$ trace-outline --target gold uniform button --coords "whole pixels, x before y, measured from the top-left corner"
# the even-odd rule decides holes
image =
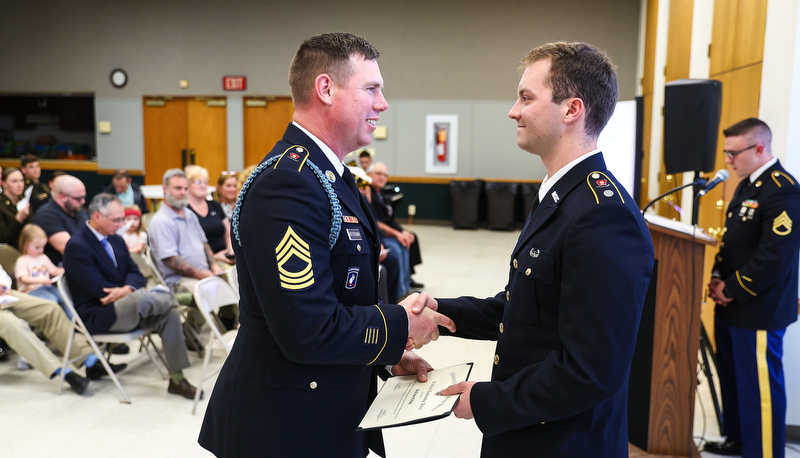
[[[542,426],[543,425],[547,422],[542,421],[544,422],[541,422]]]
[[[494,357],[494,364],[497,365],[499,364],[499,355],[496,354]]]
[[[531,268],[527,268],[525,272],[525,274],[526,276],[530,276],[531,272]]]
[[[506,291],[506,300],[509,301],[510,299],[510,292],[508,291]]]
[[[745,222],[747,221],[747,217],[742,217],[742,221]]]
[[[515,269],[518,268],[518,261],[519,260],[515,259],[513,261],[513,266]]]
[[[361,245],[359,244],[357,244],[357,251],[359,251],[360,253],[361,249]]]
[[[724,247],[725,245],[725,243],[724,242],[720,242],[720,247]]]
[[[309,385],[311,389],[316,389],[318,386],[317,382],[313,381],[309,383]]]
[[[733,212],[728,212],[728,213],[727,217],[730,218],[733,216]]]
[[[499,325],[499,332],[502,333],[504,332],[504,325],[505,324],[501,323]]]

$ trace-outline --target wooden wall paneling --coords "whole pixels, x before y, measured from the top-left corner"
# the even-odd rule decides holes
[[[643,131],[642,138],[643,156],[641,166],[641,189],[639,206],[642,208],[656,196],[649,195],[648,190],[649,177],[650,157],[651,125],[652,121],[653,99],[652,93],[643,96]]]
[[[643,155],[641,166],[641,174],[642,180],[639,206],[643,207],[654,197],[648,194],[649,171],[651,156],[651,127],[653,111],[653,97],[655,54],[658,13],[658,0],[648,0],[646,7],[645,41],[643,61],[642,93],[644,114],[643,119],[643,127],[642,144]]]
[[[226,98],[216,98],[212,101],[208,98],[196,98],[187,101],[188,121],[187,125],[188,137],[187,147],[195,150],[196,158],[195,164],[207,168],[210,182],[214,182],[221,172],[228,170],[227,165],[227,106],[223,103]]]
[[[736,33],[737,13],[739,0],[714,1],[714,10],[712,30],[712,39],[710,51],[710,66],[709,73],[712,77],[722,72],[731,70],[734,66],[734,56],[736,37]]]
[[[694,0],[670,0],[668,42],[665,76],[665,82],[668,82],[689,77],[691,49],[693,11]]]
[[[145,158],[145,184],[161,184],[164,172],[168,169],[181,166],[181,150],[186,147],[188,141],[187,124],[187,105],[185,99],[165,99],[154,97],[144,97],[143,102],[143,127]],[[147,101],[164,100],[164,104],[160,106],[154,106]]]
[[[734,43],[733,66],[734,69],[753,64],[760,63],[763,59],[763,53],[766,23],[767,1],[761,0],[738,0],[737,16],[735,25],[736,39]]]
[[[244,100],[243,109],[244,153],[244,167],[259,164],[264,157],[281,138],[288,124],[292,121],[294,108],[291,98],[287,97],[279,97],[268,100],[265,106],[248,106],[248,100],[259,100],[264,98],[249,97]]]

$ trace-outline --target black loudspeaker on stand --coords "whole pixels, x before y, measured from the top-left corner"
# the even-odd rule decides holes
[[[665,87],[664,116],[664,151],[665,171],[669,174],[684,172],[710,172],[714,170],[721,112],[722,84],[716,80],[684,79],[667,83]]]

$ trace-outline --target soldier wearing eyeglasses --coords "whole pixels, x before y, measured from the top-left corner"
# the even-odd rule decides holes
[[[54,181],[51,201],[39,208],[34,215],[33,222],[44,229],[48,238],[48,243],[45,248],[45,253],[57,266],[62,260],[62,256],[66,245],[73,234],[80,230],[89,218],[88,212],[83,208],[86,201],[86,187],[78,178],[68,175],[64,175],[59,177]]]
[[[786,398],[781,358],[785,328],[797,319],[798,267],[799,231],[793,230],[793,223],[800,220],[800,188],[796,179],[785,170],[771,151],[771,131],[765,122],[755,118],[748,118],[724,129],[725,161],[742,180],[739,184],[727,209],[727,220],[709,284],[710,297],[716,302],[715,330],[717,350],[717,361],[723,408],[723,442],[708,443],[704,450],[724,455],[763,456],[784,457]]]

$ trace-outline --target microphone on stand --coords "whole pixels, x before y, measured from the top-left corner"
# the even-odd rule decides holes
[[[699,192],[697,196],[698,198],[703,196],[710,190],[720,183],[726,181],[729,177],[729,172],[725,169],[719,169],[711,181],[708,182],[703,189]]]

